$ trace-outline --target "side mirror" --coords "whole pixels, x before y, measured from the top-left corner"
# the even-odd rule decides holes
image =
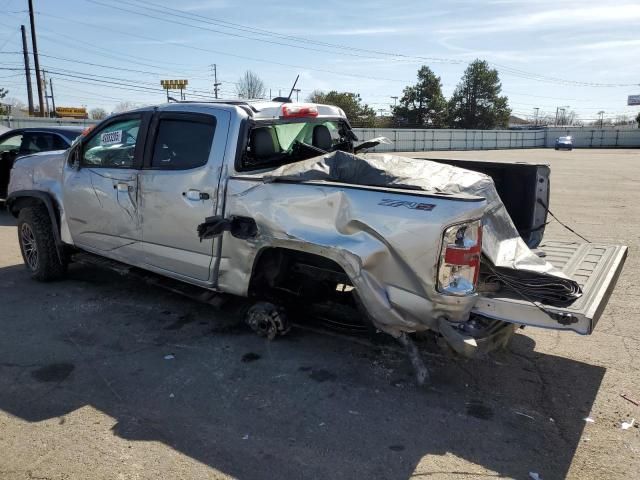
[[[81,145],[79,142],[77,145],[72,148],[69,154],[68,162],[71,167],[76,170],[80,170],[80,153],[82,150]]]

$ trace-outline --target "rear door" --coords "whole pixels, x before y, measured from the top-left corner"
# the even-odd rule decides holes
[[[214,215],[230,120],[230,112],[209,108],[208,113],[160,112],[155,115],[152,123],[150,140],[145,153],[145,165],[140,175],[140,192],[144,262],[153,269],[165,274],[202,284],[210,284],[214,281],[211,267],[214,256],[214,239],[199,240],[196,227],[204,222],[205,218]]]
[[[572,330],[581,334],[591,334],[604,310],[621,272],[627,255],[627,246],[616,245],[544,241],[540,248],[546,255],[545,259],[580,284],[584,294],[568,307],[556,307],[538,302],[534,303],[516,294],[505,292],[481,295],[473,310],[477,314],[513,323],[560,330]]]

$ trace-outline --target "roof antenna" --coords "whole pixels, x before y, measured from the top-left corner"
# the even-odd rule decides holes
[[[291,98],[297,84],[299,77],[299,73],[296,78],[288,96],[289,97],[277,97],[272,100],[275,102],[291,103],[292,99]]]

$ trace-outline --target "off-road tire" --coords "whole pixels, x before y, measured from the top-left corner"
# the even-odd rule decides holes
[[[25,266],[33,279],[44,282],[55,280],[63,276],[66,270],[66,262],[61,262],[57,251],[53,229],[47,210],[43,207],[26,207],[21,209],[18,218],[18,239]]]

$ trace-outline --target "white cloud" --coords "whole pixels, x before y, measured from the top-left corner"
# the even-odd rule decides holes
[[[457,24],[453,27],[446,27],[439,30],[440,34],[462,34],[466,35],[521,31],[534,29],[538,31],[545,29],[580,27],[595,24],[602,26],[606,24],[640,22],[640,4],[624,4],[613,6],[591,6],[587,5],[575,8],[560,8],[522,14],[499,16],[486,21],[476,20]]]

